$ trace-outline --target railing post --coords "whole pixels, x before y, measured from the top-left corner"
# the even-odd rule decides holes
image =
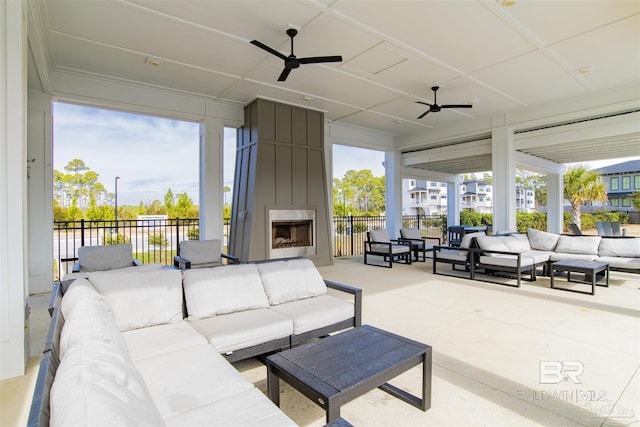
[[[179,249],[180,233],[180,228],[179,223],[180,219],[178,218],[176,218],[176,255],[180,255]]]
[[[350,255],[353,256],[354,254],[354,230],[353,215],[349,215],[350,236]]]
[[[81,219],[81,246],[85,246],[85,239],[84,230],[85,220],[83,219]]]

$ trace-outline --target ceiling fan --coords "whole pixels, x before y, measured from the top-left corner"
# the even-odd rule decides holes
[[[447,108],[472,108],[472,105],[468,104],[461,104],[439,105],[437,103],[437,92],[440,86],[434,86],[430,88],[434,93],[434,103],[432,104],[420,101],[415,102],[421,104],[431,107],[427,111],[420,115],[417,119],[421,119],[427,114],[431,112],[438,112],[442,110],[440,109]]]
[[[287,35],[291,38],[291,53],[288,57],[284,55],[272,48],[256,40],[252,40],[250,43],[282,59],[285,67],[279,77],[277,81],[285,81],[292,69],[299,68],[300,65],[305,64],[332,62],[342,62],[342,56],[331,56],[315,57],[297,58],[293,52],[293,38],[297,35],[298,31],[292,27],[286,30]]]

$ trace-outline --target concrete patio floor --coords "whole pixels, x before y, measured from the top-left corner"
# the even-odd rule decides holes
[[[356,426],[517,426],[538,425],[561,426],[601,426],[640,425],[640,275],[612,272],[609,288],[598,287],[594,296],[549,289],[549,278],[539,276],[535,283],[523,281],[520,288],[431,274],[431,260],[409,266],[397,264],[391,269],[363,265],[361,256],[335,259],[335,265],[318,268],[324,277],[363,288],[363,322],[433,346],[432,407],[425,413],[379,390],[374,390],[344,405],[341,416]],[[31,339],[32,344],[30,368],[26,376],[0,382],[0,426],[24,426],[48,319],[48,295],[32,296]],[[281,409],[299,425],[319,426],[324,424],[324,411],[286,384],[282,383]],[[266,394],[266,369],[258,360],[250,359],[234,365]],[[421,368],[416,367],[391,382],[417,395],[421,384]],[[563,362],[568,375],[560,379],[559,368]],[[451,268],[443,264],[438,270]]]

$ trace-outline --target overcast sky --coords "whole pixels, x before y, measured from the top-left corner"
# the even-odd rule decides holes
[[[99,174],[99,180],[109,192],[114,192],[116,175],[120,177],[118,181],[118,200],[121,205],[138,205],[140,201],[149,204],[156,199],[162,201],[169,187],[174,194],[186,192],[194,202],[198,205],[198,153],[199,124],[87,107],[62,103],[54,103],[54,168],[64,173],[64,167],[75,158],[83,160],[89,169]],[[334,177],[342,178],[348,169],[371,169],[376,177],[384,175],[384,153],[376,151],[359,149],[343,146],[334,146]],[[234,129],[226,129],[224,141],[224,184],[232,188],[236,141]]]
[[[99,174],[99,180],[109,192],[114,192],[115,177],[119,175],[118,188],[118,201],[123,205],[149,204],[156,199],[161,201],[170,187],[174,195],[186,192],[194,202],[198,205],[199,159],[198,141],[199,137],[199,123],[194,123],[86,107],[62,103],[54,103],[54,168],[62,172],[67,164],[75,158],[83,160],[89,169]],[[371,169],[374,176],[384,176],[384,152],[334,145],[333,150],[333,176],[341,179],[348,170]],[[235,157],[235,129],[225,129],[224,148],[224,184],[232,188]],[[591,167],[595,168],[624,161],[629,159],[616,159],[589,163]]]

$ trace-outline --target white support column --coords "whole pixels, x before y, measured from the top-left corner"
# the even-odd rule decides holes
[[[499,127],[492,130],[492,164],[493,186],[493,232],[516,231],[516,213],[514,192],[515,192],[516,163],[513,136],[513,129],[508,127]]]
[[[564,191],[563,174],[557,173],[547,173],[547,178],[546,182],[547,186],[547,231],[555,233],[562,233],[564,220],[563,213],[564,212],[563,205],[564,200],[563,193]]]
[[[18,0],[0,1],[0,380],[17,376],[24,375],[29,355],[28,338],[28,319],[26,319],[28,258],[27,235],[27,190],[26,177],[27,163],[26,124],[27,28],[25,2]]]
[[[333,256],[335,253],[335,239],[333,238],[335,235],[333,216],[334,212],[333,195],[333,139],[331,135],[331,128],[326,121],[324,127],[324,156],[325,160],[326,180],[327,195],[328,199],[327,204],[329,212],[331,232],[331,240],[330,238],[331,251],[330,256],[333,264]]]
[[[52,130],[52,118],[51,97],[47,94],[30,92],[28,96],[27,168],[29,249],[29,294],[48,292],[52,290],[53,276],[53,269],[51,260],[54,259],[52,226],[53,222],[53,200]]]
[[[201,240],[214,239],[224,239],[223,232],[224,219],[223,214],[224,195],[223,188],[223,152],[224,124],[222,120],[206,117],[200,125],[200,189],[199,200],[200,222],[199,231]]]
[[[391,238],[395,238],[399,236],[399,231],[402,226],[402,193],[401,154],[395,151],[385,151],[385,191],[386,217],[387,229]]]
[[[460,185],[462,182],[462,177],[459,177],[459,179],[452,181],[447,181],[447,226],[459,225],[461,196],[460,189]]]

